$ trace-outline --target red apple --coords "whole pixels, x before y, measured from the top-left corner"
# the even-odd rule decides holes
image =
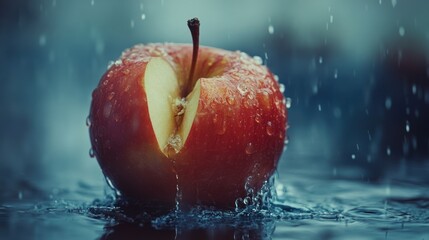
[[[174,207],[177,190],[181,193],[181,204],[192,205],[199,204],[221,208],[234,207],[235,199],[246,197],[245,184],[258,191],[275,170],[284,145],[287,117],[284,97],[272,73],[258,61],[239,51],[232,52],[215,48],[205,47],[198,48],[198,35],[193,31],[194,45],[172,44],[158,44],[138,45],[125,51],[119,59],[104,74],[94,92],[90,112],[90,134],[92,146],[96,157],[104,173],[123,196],[145,203],[154,203]],[[194,19],[191,25],[196,23]]]

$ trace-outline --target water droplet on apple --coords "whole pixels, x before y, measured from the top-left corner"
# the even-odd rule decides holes
[[[248,89],[244,84],[245,83],[239,83],[237,86],[237,90],[239,91],[242,96],[243,96],[247,93]]]
[[[114,64],[115,66],[119,66],[122,65],[122,61],[123,60],[119,59],[115,61]]]
[[[105,175],[105,180],[109,188],[113,190],[115,194],[115,197],[121,196],[120,190],[119,192],[114,186],[112,181],[106,176]]]
[[[278,82],[279,80],[279,76],[278,75],[274,75],[274,79]]]
[[[284,132],[282,131],[280,131],[278,137],[280,138],[278,139],[283,139],[284,137]]]
[[[91,118],[89,115],[86,119],[86,126],[89,127],[91,126]]]
[[[110,92],[108,96],[108,99],[109,101],[112,100],[115,94],[115,92]]]
[[[253,91],[249,91],[249,93],[247,97],[249,98],[247,99],[253,100],[255,97],[255,93]]]
[[[284,93],[285,89],[285,88],[284,84],[280,83],[279,85],[279,89],[282,94]]]
[[[104,117],[108,118],[108,116],[109,118],[111,113],[112,107],[112,106],[111,102],[107,102],[105,106],[104,105],[103,113]]]
[[[235,98],[232,96],[230,95],[226,97],[226,100],[229,105],[234,105],[235,103]]]
[[[213,122],[215,130],[215,132],[219,135],[223,135],[226,131],[226,121],[222,116],[222,115],[216,113],[213,118]]]
[[[268,121],[267,124],[266,129],[266,133],[270,136],[272,136],[274,132],[274,130],[273,125],[271,121]]]
[[[256,150],[254,146],[250,141],[246,146],[245,151],[246,154],[250,155],[256,152]]]
[[[245,52],[237,51],[237,54],[240,54],[240,60],[245,61],[243,60],[247,60],[249,57]]]
[[[262,65],[263,61],[261,57],[257,56],[254,56],[253,58],[256,63],[260,65]]]
[[[286,99],[286,104],[285,104],[287,109],[291,108],[292,101],[291,98],[286,98],[285,101]]]
[[[170,149],[175,151],[175,153],[178,153],[182,147],[182,139],[180,135],[176,134],[171,134],[168,139],[167,144],[165,147],[166,150],[164,151],[168,152]]]
[[[289,139],[287,136],[284,140],[284,145],[287,145],[289,143]]]
[[[89,150],[89,154],[90,158],[94,158],[95,156],[95,154],[93,148],[90,148]]]
[[[255,115],[255,122],[257,123],[261,123],[262,119],[261,115],[258,113]]]
[[[125,75],[128,75],[130,72],[130,70],[126,68],[127,69],[125,69],[121,72]]]
[[[109,69],[113,66],[114,62],[113,61],[109,61],[108,64],[107,69]]]
[[[246,108],[250,108],[255,105],[255,101],[253,99],[247,98],[244,102],[244,107]]]

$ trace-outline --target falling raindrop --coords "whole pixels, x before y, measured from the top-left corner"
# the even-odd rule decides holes
[[[410,132],[410,125],[408,119],[406,122],[405,128],[406,132]]]
[[[130,27],[133,28],[135,27],[135,23],[134,20],[131,20],[130,23]]]
[[[390,110],[392,106],[392,101],[390,97],[387,97],[385,101],[385,106],[387,110]]]
[[[331,16],[330,14],[330,23],[333,23],[333,19],[334,19],[332,14]]]
[[[146,18],[146,14],[142,14],[141,16],[141,20],[145,20]]]
[[[318,104],[318,111],[322,111],[322,109],[321,104]]]
[[[42,34],[43,35],[40,35],[38,40],[39,46],[43,47],[44,46],[45,46],[47,42],[47,38],[46,35]]]
[[[386,153],[389,157],[391,155],[391,151],[390,147],[387,147],[386,152]]]
[[[318,92],[318,85],[316,84],[314,84],[312,88],[312,90],[313,94],[317,94]]]
[[[334,71],[334,78],[337,79],[338,77],[338,71],[336,68]]]
[[[401,26],[399,29],[399,34],[402,38],[405,34],[405,30],[404,27]]]
[[[339,107],[335,107],[333,111],[333,114],[335,118],[341,118],[342,114],[342,112],[340,108]]]
[[[91,0],[91,6],[94,6],[95,4],[95,0]]]
[[[274,28],[271,24],[270,26],[269,24],[268,29],[269,34],[273,34],[274,32]]]
[[[397,5],[397,0],[391,0],[391,1],[393,8]]]
[[[356,159],[356,155],[354,154],[352,154],[351,157],[352,159]]]
[[[323,57],[321,55],[319,58],[319,64],[322,64],[323,62]]]
[[[412,86],[412,93],[415,95],[417,92],[417,87],[414,83]]]

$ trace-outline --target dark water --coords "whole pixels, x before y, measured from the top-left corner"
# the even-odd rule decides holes
[[[262,206],[252,206],[234,211],[220,211],[198,208],[185,212],[180,211],[166,212],[155,205],[152,212],[145,212],[119,201],[114,201],[106,184],[100,182],[80,181],[69,189],[44,189],[29,181],[19,183],[16,190],[3,193],[3,201],[0,206],[0,239],[193,239],[429,239],[429,183],[424,175],[429,165],[407,166],[408,172],[402,173],[392,169],[388,171],[392,176],[375,183],[362,178],[356,169],[337,169],[326,171],[305,166],[281,164],[273,191],[278,195]]]

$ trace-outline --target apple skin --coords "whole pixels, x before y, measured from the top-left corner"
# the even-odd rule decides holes
[[[172,65],[180,79],[186,79],[190,66],[192,55],[192,46],[177,44],[150,44],[136,46],[124,52],[119,60],[113,64],[103,76],[94,92],[90,112],[91,125],[89,131],[94,153],[104,173],[124,197],[146,203],[174,207],[178,185],[181,197],[180,204],[188,206],[201,205],[223,208],[234,208],[236,199],[246,197],[245,185],[250,186],[256,193],[274,172],[283,149],[285,139],[287,116],[284,97],[273,75],[267,68],[245,54],[206,47],[200,47],[195,76],[200,78],[200,95],[197,112],[189,134],[183,146],[177,154],[167,157],[161,150],[157,142],[148,111],[147,95],[142,84],[147,64],[152,57],[162,57]]]

